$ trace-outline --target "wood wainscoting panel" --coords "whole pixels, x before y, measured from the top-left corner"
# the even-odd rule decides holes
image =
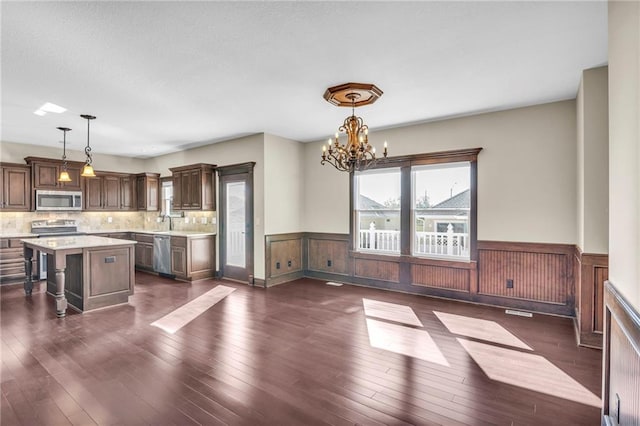
[[[604,254],[594,254],[582,253],[577,247],[575,255],[575,260],[577,273],[575,278],[576,284],[576,332],[579,345],[589,347],[602,348],[602,342],[604,303],[604,284],[608,277],[608,256]]]
[[[605,314],[603,355],[604,359],[603,402],[603,416],[610,417],[601,424],[629,425],[640,425],[640,314],[628,303],[611,282],[607,281],[604,290]]]
[[[594,266],[594,305],[593,328],[594,331],[602,333],[604,325],[603,313],[604,299],[604,284],[608,278],[608,267],[598,266]]]
[[[318,238],[315,236],[310,236],[307,238],[308,250],[308,269],[314,271],[345,275],[349,273],[349,259],[348,240],[342,239],[332,239]]]
[[[400,272],[399,262],[357,258],[355,261],[355,276],[364,278],[368,278],[385,281],[395,282],[399,282],[399,270]]]
[[[478,258],[479,280],[479,293],[489,295],[562,305],[573,303],[573,289],[570,284],[572,275],[572,258],[574,246],[554,244],[524,243],[479,242]],[[510,289],[508,280],[512,280]]]
[[[304,233],[288,233],[284,234],[269,235],[265,237],[266,271],[266,276],[265,285],[267,287],[287,282],[300,278],[304,275],[303,264],[303,247]]]
[[[416,285],[454,290],[468,292],[470,291],[469,284],[470,282],[469,277],[470,273],[469,269],[460,269],[429,265],[411,264],[412,278],[412,283]]]

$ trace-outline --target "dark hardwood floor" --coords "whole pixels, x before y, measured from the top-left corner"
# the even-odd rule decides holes
[[[401,424],[599,425],[600,408],[573,400],[578,394],[564,384],[548,386],[563,375],[535,371],[550,392],[535,392],[535,380],[527,379],[514,385],[490,378],[460,343],[464,340],[484,344],[488,348],[508,349],[506,357],[487,358],[499,372],[521,373],[530,367],[520,356],[537,355],[573,378],[580,387],[599,396],[601,384],[601,351],[576,347],[570,319],[538,315],[529,318],[507,315],[500,309],[352,286],[332,287],[321,281],[305,279],[266,290],[223,281],[204,280],[191,283],[177,282],[143,273],[136,273],[136,291],[129,304],[81,315],[69,310],[66,319],[56,319],[53,299],[45,294],[43,284],[36,285],[32,297],[25,297],[21,286],[1,286],[1,425],[139,425],[244,424],[248,425]],[[406,331],[430,338],[443,357],[447,363],[436,363],[371,346],[368,324],[397,329],[400,336]],[[466,337],[450,332],[433,311],[493,321],[533,349],[514,348],[479,337]],[[220,284],[237,289],[173,335],[149,325],[156,320]],[[364,315],[363,298],[410,307],[424,327],[405,325],[392,320]],[[414,345],[412,338],[377,336],[388,347],[400,353]],[[482,323],[462,318],[464,324]]]

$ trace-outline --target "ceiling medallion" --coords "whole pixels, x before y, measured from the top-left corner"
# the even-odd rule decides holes
[[[329,139],[328,146],[323,145],[321,165],[328,163],[334,166],[337,170],[350,172],[365,170],[376,163],[375,148],[368,143],[368,127],[360,117],[355,116],[355,108],[361,106],[374,103],[383,93],[379,88],[372,84],[356,83],[348,83],[328,88],[324,94],[324,99],[335,106],[352,107],[352,115],[345,119],[343,125],[339,127],[339,132],[335,134],[335,140]],[[342,145],[339,140],[339,133],[345,133],[348,140]],[[385,141],[383,156],[387,158],[387,145]]]

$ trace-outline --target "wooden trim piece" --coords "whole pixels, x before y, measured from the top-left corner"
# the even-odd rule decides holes
[[[345,241],[349,241],[349,234],[327,233],[305,232],[304,235],[306,238],[322,240],[330,240]]]
[[[478,250],[493,250],[516,251],[520,251],[542,253],[555,253],[560,254],[573,255],[575,251],[575,246],[570,244],[544,243],[520,242],[494,241],[483,240],[478,242]]]
[[[45,158],[39,157],[29,156],[24,158],[25,162],[29,165],[34,162],[44,162],[59,165],[63,164],[64,162],[63,160],[55,158]],[[73,165],[81,167],[84,166],[85,162],[67,160],[67,164],[70,166]],[[24,166],[24,164],[21,165]]]
[[[219,175],[219,176],[223,176],[231,174],[253,173],[254,168],[257,162],[244,162],[246,163],[241,163],[224,166],[220,166],[216,169]]]
[[[635,420],[640,419],[640,400],[637,395],[640,388],[640,315],[618,290],[612,282],[607,280],[605,284],[604,294],[605,306],[605,321],[603,359],[603,424],[615,420],[613,424],[633,424]],[[615,404],[615,395],[620,398],[620,405]]]
[[[381,160],[373,167],[395,167],[431,164],[468,161],[472,162],[477,161],[477,156],[483,148],[469,148],[471,149],[466,149],[443,151],[429,153],[417,154],[402,156],[389,157],[383,160]]]
[[[197,163],[195,164],[187,165],[176,167],[169,168],[169,169],[172,173],[175,172],[186,171],[196,169],[201,169],[206,170],[215,169],[217,166],[213,164]]]

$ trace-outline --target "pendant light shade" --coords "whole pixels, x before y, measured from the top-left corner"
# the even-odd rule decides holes
[[[93,167],[89,164],[85,164],[85,165],[82,170],[81,176],[86,177],[96,177]]]
[[[83,114],[81,117],[87,120],[87,146],[85,147],[86,161],[84,166],[82,170],[81,176],[86,177],[96,177],[92,164],[92,160],[90,142],[90,121],[96,118],[95,116]]]
[[[60,182],[72,182],[72,180],[69,175],[68,171],[64,170],[62,172],[61,170],[58,180]]]
[[[63,131],[63,157],[62,155],[63,164],[58,178],[58,182],[70,182],[72,181],[67,170],[66,149],[66,132],[71,130],[70,128],[62,127],[57,127],[57,129]]]

